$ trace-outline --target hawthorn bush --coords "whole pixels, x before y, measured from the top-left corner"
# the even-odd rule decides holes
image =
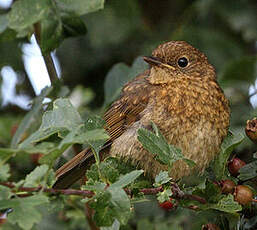
[[[249,101],[256,93],[256,89],[249,98],[249,86],[255,83],[257,58],[253,45],[257,38],[255,2],[229,1],[222,3],[215,1],[174,1],[173,5],[150,1],[153,6],[149,8],[147,1],[109,1],[104,5],[104,0],[16,0],[9,9],[0,11],[0,67],[11,65],[16,71],[25,74],[21,56],[21,46],[34,34],[39,45],[52,83],[50,87],[44,88],[38,96],[33,95],[26,79],[20,90],[16,88],[18,93],[24,92],[33,97],[30,110],[25,112],[12,106],[0,108],[0,225],[2,229],[106,229],[232,229],[257,229],[256,181],[257,173],[256,137],[255,119],[245,122],[256,115],[256,111]],[[176,40],[186,40],[205,51],[217,68],[220,83],[231,102],[231,130],[223,142],[220,153],[202,175],[192,175],[175,183],[168,175],[168,171],[161,172],[153,181],[144,176],[143,170],[115,158],[109,157],[103,161],[99,160],[99,151],[108,138],[101,115],[111,102],[117,98],[123,85],[148,67],[137,54],[146,54],[163,39]],[[91,148],[94,153],[96,162],[86,173],[87,182],[75,184],[73,188],[62,190],[51,189],[55,179],[55,170],[74,155],[85,148]],[[138,132],[138,139],[149,152],[155,155],[160,162],[171,167],[176,160],[183,160],[192,168],[195,163],[185,158],[179,149],[167,143],[157,127],[153,122],[153,132],[141,128]],[[51,54],[56,48],[63,72],[61,79],[58,78]],[[118,60],[116,56],[126,61],[134,59],[131,65],[119,63],[108,69],[104,60],[109,59],[108,67]],[[160,11],[160,22],[156,22],[154,13],[156,6]],[[166,6],[169,10],[174,9],[174,16],[165,10]],[[167,19],[171,20],[174,24],[171,30],[169,24]],[[215,30],[210,28],[218,23],[220,27]],[[86,80],[76,81],[83,78],[83,74],[87,75]],[[76,41],[67,38],[79,36]],[[76,55],[70,52],[78,47]],[[102,84],[102,75],[107,76]],[[244,126],[249,137],[245,136]],[[88,88],[78,85],[84,83]],[[147,35],[154,38],[148,40]],[[176,19],[179,14],[181,20]],[[101,107],[99,101],[103,102]]]

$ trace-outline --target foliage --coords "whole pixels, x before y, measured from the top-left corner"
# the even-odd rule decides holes
[[[215,0],[173,1],[163,3],[156,0],[147,1],[127,0],[122,1],[86,0],[17,0],[7,9],[0,9],[0,67],[11,66],[17,73],[17,84],[15,90],[17,95],[27,95],[31,97],[31,110],[22,111],[11,105],[0,108],[0,212],[11,210],[4,225],[0,225],[4,230],[15,229],[90,229],[90,221],[104,229],[200,229],[203,224],[214,222],[222,229],[256,229],[256,203],[244,207],[234,200],[233,194],[223,194],[219,183],[227,179],[233,180],[236,184],[245,184],[251,187],[255,196],[257,187],[256,182],[257,168],[255,152],[256,148],[242,133],[246,120],[256,116],[256,110],[251,104],[256,95],[255,83],[257,70],[256,42],[257,38],[256,15],[257,6],[255,1],[219,1]],[[230,101],[231,109],[231,131],[222,144],[220,153],[203,175],[194,175],[178,182],[179,193],[167,170],[163,171],[152,181],[139,169],[134,166],[115,158],[108,158],[101,162],[99,152],[109,137],[104,128],[104,122],[101,118],[101,112],[119,96],[122,86],[134,77],[148,68],[140,55],[146,55],[164,40],[185,40],[203,51],[216,68],[219,82]],[[23,45],[28,42],[32,34],[35,35],[51,75],[49,64],[50,53],[56,49],[62,72],[62,80],[52,79],[52,87],[46,87],[37,97],[32,91],[31,84],[27,77],[23,60]],[[79,188],[86,196],[77,196],[69,194],[72,190],[66,189],[67,194],[56,194],[50,189],[56,180],[54,170],[84,148],[91,148],[95,155],[96,161],[86,173],[87,183]],[[152,130],[139,129],[137,138],[141,143],[157,160],[171,168],[174,162],[182,159],[191,167],[195,166],[194,162],[184,157],[180,149],[168,143],[156,125],[152,122]],[[235,154],[248,163],[240,169],[238,176],[233,177],[227,169],[227,163]],[[177,208],[167,213],[159,208],[158,203],[166,201],[174,197],[174,204]],[[143,195],[147,191],[155,191],[155,195]],[[249,87],[251,87],[253,96],[249,97]],[[4,83],[0,73],[0,87]],[[1,103],[6,95],[2,94],[0,98]]]

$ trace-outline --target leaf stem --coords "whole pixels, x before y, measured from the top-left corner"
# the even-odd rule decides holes
[[[52,58],[51,53],[45,54],[44,55],[41,49],[41,52],[48,72],[49,76],[49,77],[52,83],[55,81],[59,80],[55,66]],[[35,23],[34,25],[34,29],[36,40],[40,48],[41,29],[40,23]]]

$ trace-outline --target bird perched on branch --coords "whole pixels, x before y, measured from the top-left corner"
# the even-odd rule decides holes
[[[114,102],[104,115],[106,123],[105,128],[110,136],[109,140],[99,154],[103,158],[109,155],[121,157],[130,160],[141,168],[148,174],[153,177],[163,170],[167,167],[154,159],[154,155],[145,150],[137,138],[137,130],[141,128],[151,129],[151,121],[157,125],[161,132],[169,143],[181,149],[184,157],[193,160],[196,164],[194,169],[190,168],[184,161],[179,160],[174,163],[170,172],[170,176],[175,180],[188,175],[194,170],[203,171],[212,159],[219,153],[221,144],[228,131],[230,112],[228,102],[216,79],[216,75],[214,67],[209,63],[206,56],[197,49],[183,41],[172,41],[160,45],[153,51],[151,56],[143,58],[149,64],[150,68],[143,73],[137,76],[123,87],[120,98]],[[82,177],[88,167],[95,160],[90,149],[89,149],[81,152],[59,169],[56,173],[57,180],[54,186],[56,188],[66,188]]]

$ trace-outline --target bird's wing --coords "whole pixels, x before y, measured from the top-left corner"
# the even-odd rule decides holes
[[[123,88],[120,98],[112,104],[105,114],[104,119],[106,122],[105,128],[109,134],[110,138],[104,146],[100,152],[100,157],[104,158],[108,150],[111,145],[113,140],[119,137],[129,127],[136,121],[140,119],[140,114],[146,107],[148,102],[149,92],[151,86],[147,79],[149,72],[148,70],[142,74],[138,76],[133,80],[126,84]],[[57,170],[56,173],[57,180],[53,187],[56,188],[66,188],[70,186],[78,180],[84,175],[86,171],[94,161],[94,155],[90,149],[85,149]]]
[[[144,74],[140,75],[130,82],[124,86],[122,91],[121,96],[117,101],[115,101],[105,114],[104,117],[106,124],[105,128],[109,134],[111,141],[122,135],[125,130],[129,127],[136,121],[140,119],[140,114],[146,107],[148,103],[149,93],[151,86],[147,80],[148,71],[147,70]]]

